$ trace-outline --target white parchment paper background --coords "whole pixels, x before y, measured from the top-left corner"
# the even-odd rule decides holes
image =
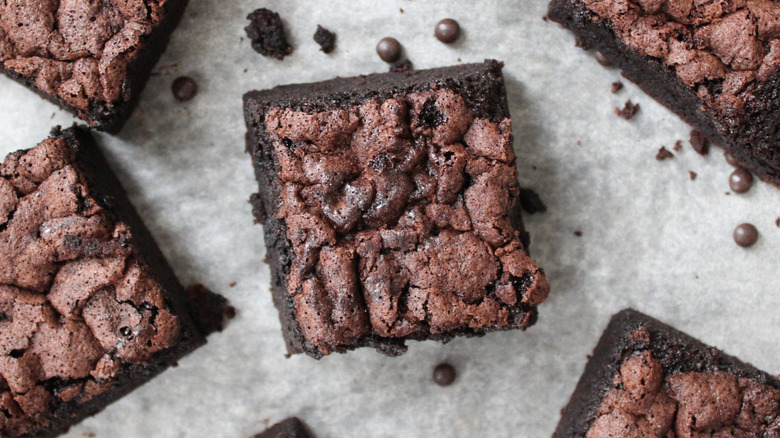
[[[148,84],[139,107],[119,137],[99,134],[99,141],[139,211],[183,283],[201,282],[229,297],[239,313],[225,331],[170,370],[71,431],[68,437],[246,437],[289,415],[301,416],[320,437],[547,437],[552,433],[590,353],[610,316],[627,305],[644,311],[773,373],[779,373],[780,286],[777,275],[780,258],[780,230],[774,224],[780,213],[780,190],[761,183],[745,195],[727,194],[729,168],[717,148],[707,157],[698,156],[687,142],[689,127],[629,83],[617,96],[610,93],[610,84],[620,78],[618,70],[600,67],[591,56],[574,46],[574,37],[555,24],[543,21],[547,0],[481,1],[191,0],[188,11]],[[368,349],[315,361],[303,355],[286,360],[276,312],[272,306],[261,226],[253,225],[247,198],[256,189],[249,157],[245,154],[241,94],[285,83],[315,81],[387,70],[373,50],[377,41],[387,35],[397,36],[418,69],[496,58],[504,61],[521,183],[540,192],[550,211],[525,218],[532,237],[532,255],[547,272],[554,291],[540,310],[540,321],[527,332],[495,333],[479,339],[457,339],[446,345],[431,342],[412,343],[406,356],[391,359]],[[70,125],[73,118],[6,78],[0,78],[0,155],[37,144],[55,124]],[[296,52],[282,62],[256,55],[244,37],[245,15],[263,5],[281,13]],[[434,23],[447,16],[459,20],[465,32],[459,43],[447,47],[432,37]],[[169,85],[180,74],[195,77],[201,90],[194,100],[184,104],[174,101]],[[755,224],[762,235],[757,245],[745,251],[734,244],[731,230],[744,220]],[[440,360],[454,363],[459,374],[453,386],[442,388],[431,382],[431,370]],[[328,57],[311,39],[318,23],[338,33],[337,50]],[[611,111],[630,97],[642,109],[630,123],[616,117]],[[669,161],[657,162],[654,157],[660,145],[669,148],[680,138],[685,148]],[[698,179],[690,182],[688,170],[698,172]]]

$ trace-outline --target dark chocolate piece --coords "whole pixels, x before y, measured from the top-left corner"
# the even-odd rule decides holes
[[[182,288],[86,130],[73,128],[53,131],[52,136],[34,148],[9,154],[0,167],[0,316],[0,420],[0,437],[55,436],[138,386],[205,341],[189,316]]]
[[[302,421],[295,417],[291,417],[275,424],[265,431],[253,436],[253,438],[313,438],[313,436],[302,422]]]
[[[780,186],[780,28],[776,24],[780,18],[780,8],[775,1],[765,0],[704,2],[632,0],[552,0],[547,14],[550,18],[572,31],[585,48],[598,50],[620,67],[624,76],[638,84],[644,91],[669,108],[711,140],[735,155],[742,166],[764,180]]]
[[[197,95],[198,87],[196,82],[191,77],[183,76],[175,79],[172,84],[171,89],[175,99],[181,102],[185,102],[191,100]]]
[[[136,103],[154,65],[166,47],[169,37],[183,13],[187,0],[139,0],[132,2],[124,0],[106,0],[98,2],[21,1],[0,2],[0,70],[52,102],[73,113],[97,129],[117,132],[128,117]]]
[[[744,223],[737,226],[734,231],[733,236],[734,239],[737,244],[742,247],[749,247],[753,245],[757,242],[759,235],[758,231],[755,226],[749,223]]]
[[[376,47],[376,52],[383,61],[390,63],[394,63],[400,59],[402,52],[402,47],[399,41],[392,37],[385,37],[379,41]]]
[[[736,193],[745,193],[751,188],[753,183],[753,178],[751,173],[743,169],[738,168],[731,173],[729,177],[729,185],[732,191]]]
[[[661,436],[720,436],[773,437],[780,433],[780,382],[776,378],[643,314],[627,309],[614,316],[595,349],[554,433],[553,438]]]
[[[261,8],[254,11],[247,16],[250,23],[245,29],[246,34],[251,42],[252,48],[263,56],[276,58],[281,61],[284,57],[292,54],[293,49],[287,41],[283,24],[278,13],[272,11],[266,8]]]
[[[444,43],[449,44],[455,42],[459,38],[461,30],[458,22],[452,19],[448,18],[440,21],[436,24],[434,33],[436,38],[440,41]]]
[[[611,86],[611,90],[612,94],[616,94],[617,93],[621,90],[623,89],[624,85],[622,82],[618,81],[617,82],[613,82]]]
[[[443,363],[438,365],[434,368],[433,374],[433,378],[434,382],[440,386],[447,386],[451,385],[454,381],[456,377],[456,372],[455,368],[451,365],[447,363]]]
[[[663,146],[658,150],[658,152],[655,157],[655,159],[659,161],[663,161],[674,157],[673,153],[668,150]]]
[[[616,115],[626,120],[631,120],[634,116],[640,109],[640,104],[633,104],[629,98],[622,109],[617,108],[616,107],[614,111]]]
[[[313,37],[314,41],[320,46],[322,51],[327,54],[331,53],[335,48],[336,34],[324,28],[319,24],[315,33]]]
[[[405,352],[405,340],[448,340],[458,335],[478,336],[490,331],[529,327],[536,320],[536,306],[545,300],[550,288],[541,270],[528,258],[523,242],[526,236],[516,208],[518,189],[509,115],[500,62],[491,61],[431,70],[371,75],[248,93],[244,96],[248,151],[252,155],[260,192],[252,197],[256,219],[264,221],[269,261],[272,269],[274,302],[278,308],[289,353],[305,352],[314,357],[368,345],[394,356]]]

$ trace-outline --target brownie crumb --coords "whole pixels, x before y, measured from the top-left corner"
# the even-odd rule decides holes
[[[624,85],[622,82],[618,81],[614,82],[613,82],[611,86],[611,90],[612,94],[615,94],[619,92],[624,86]]]
[[[583,232],[578,230],[576,231],[574,231],[574,235],[578,237],[582,237],[583,236]]]
[[[778,217],[775,222],[776,225],[779,229],[780,227],[780,217]]]
[[[701,155],[708,155],[709,146],[708,141],[705,135],[701,132],[697,130],[692,130],[690,133],[690,142],[692,147],[695,151]]]
[[[266,8],[260,8],[249,14],[247,18],[251,22],[245,29],[247,35],[251,41],[253,49],[262,55],[267,57],[271,57],[281,60],[292,53],[293,49],[288,43],[286,39],[283,25],[279,14]]]
[[[695,180],[697,177],[698,176],[696,172],[692,171],[689,171],[689,176],[691,181]]]
[[[402,13],[404,13],[404,9],[402,8],[400,8],[400,13],[404,14]]]
[[[605,67],[609,67],[613,66],[613,62],[606,56],[601,52],[596,52],[595,57],[598,63]]]
[[[443,363],[436,366],[433,373],[433,379],[435,383],[441,386],[447,386],[451,385],[454,381],[456,377],[456,373],[455,368],[451,365],[447,363]]]
[[[663,161],[674,157],[674,154],[668,150],[663,146],[659,149],[659,150],[655,157],[657,161]]]
[[[187,76],[183,76],[175,79],[172,84],[171,89],[175,99],[181,102],[185,102],[194,98],[197,94],[198,88],[197,84],[193,78]]]
[[[335,48],[336,34],[324,28],[319,24],[315,33],[313,37],[315,42],[321,47],[322,52],[328,54],[332,52]]]
[[[230,283],[229,286],[230,288],[231,286],[231,288],[236,286],[238,284],[236,283],[238,282],[234,281]]]
[[[746,170],[741,168],[738,168],[732,172],[729,177],[729,186],[733,192],[740,194],[748,191],[752,187],[753,181],[753,177],[751,173]]]
[[[524,211],[532,215],[536,213],[543,213],[547,211],[547,207],[543,202],[540,197],[535,191],[531,189],[521,188],[518,196],[521,205]]]
[[[749,223],[744,223],[737,226],[734,231],[733,236],[734,240],[739,246],[744,247],[749,247],[753,245],[757,242],[758,238],[758,231],[755,226]]]
[[[204,335],[216,332],[220,332],[225,328],[227,320],[235,318],[236,313],[235,308],[229,304],[228,300],[221,295],[213,292],[202,284],[198,283],[190,284],[186,289],[186,294],[191,313],[195,323]]]
[[[615,108],[615,114],[620,117],[624,118],[626,120],[631,120],[634,116],[640,109],[640,104],[633,104],[630,99],[625,103],[625,104],[622,110],[618,108]]]
[[[412,63],[409,59],[405,59],[394,63],[390,66],[389,71],[394,72],[402,72],[415,70]]]
[[[674,146],[671,148],[675,151],[680,151],[682,148],[682,141],[678,140],[676,142],[675,140]]]

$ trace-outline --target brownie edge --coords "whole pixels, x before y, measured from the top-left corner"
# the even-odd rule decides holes
[[[251,198],[256,219],[263,223],[273,281],[272,289],[290,354],[304,352],[315,357],[369,345],[391,356],[405,352],[405,340],[448,340],[456,336],[478,336],[490,331],[530,327],[536,320],[536,306],[545,300],[550,289],[542,271],[528,258],[524,244],[526,234],[519,216],[517,173],[501,62],[488,62],[420,71],[396,72],[282,87],[247,93],[244,98],[247,127],[247,150],[251,153],[260,191]]]
[[[633,309],[626,309],[613,316],[592,354],[569,402],[564,408],[553,438],[599,436],[599,432],[593,431],[594,435],[588,435],[597,419],[607,416],[611,408],[618,412],[621,403],[618,388],[634,389],[630,380],[618,382],[621,372],[626,373],[627,367],[638,376],[645,375],[626,364],[642,359],[644,372],[648,372],[647,363],[655,363],[657,368],[661,370],[666,381],[659,387],[658,369],[654,371],[643,381],[655,381],[656,387],[672,393],[672,400],[664,399],[665,408],[657,411],[673,410],[676,402],[680,404],[678,418],[682,418],[686,413],[685,398],[691,398],[695,392],[678,388],[688,388],[705,383],[713,384],[704,394],[716,391],[718,379],[730,379],[735,382],[732,386],[744,392],[745,403],[752,403],[756,398],[754,393],[763,391],[767,399],[774,399],[774,408],[770,406],[768,432],[780,433],[780,411],[777,406],[780,401],[780,381],[768,374],[721,351],[706,345],[692,337]],[[749,436],[770,437],[775,435],[751,432]],[[752,422],[755,427],[755,421],[741,417],[741,426]],[[641,408],[633,404],[634,412]],[[700,424],[705,421],[702,414]],[[675,418],[667,414],[667,418]]]

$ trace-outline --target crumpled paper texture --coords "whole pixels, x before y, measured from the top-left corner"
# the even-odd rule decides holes
[[[292,414],[301,417],[321,437],[510,437],[550,437],[592,350],[612,314],[627,306],[646,312],[771,373],[779,373],[780,286],[776,277],[780,255],[780,190],[759,182],[746,195],[727,194],[730,169],[718,147],[702,158],[688,144],[689,127],[630,83],[614,96],[610,85],[621,78],[618,70],[601,67],[590,54],[574,47],[574,37],[554,23],[544,21],[546,0],[429,1],[193,0],[149,82],[138,107],[119,137],[97,134],[108,158],[183,284],[200,282],[228,297],[239,312],[224,332],[212,335],[208,344],[138,390],[72,429],[66,437],[247,437]],[[521,185],[538,190],[549,212],[524,217],[532,238],[531,254],[551,279],[552,295],[540,308],[540,322],[526,332],[505,332],[472,339],[457,339],[445,345],[433,342],[411,343],[408,354],[393,359],[367,349],[316,361],[303,355],[286,359],[276,311],[272,305],[261,225],[254,225],[247,199],[256,189],[249,157],[245,153],[241,95],[248,90],[388,70],[374,51],[377,40],[387,35],[398,37],[417,69],[495,58],[504,61]],[[0,155],[37,144],[55,124],[71,125],[73,118],[7,78],[0,78]],[[282,62],[255,54],[244,36],[245,16],[259,6],[280,12],[295,52]],[[434,23],[449,16],[459,21],[464,33],[457,43],[445,46],[433,37]],[[171,81],[184,74],[195,78],[201,91],[190,103],[176,102],[170,90]],[[746,250],[733,243],[732,230],[741,222],[754,222],[762,236],[755,246]],[[439,387],[431,380],[432,369],[442,360],[454,364],[459,375],[451,387]],[[338,33],[337,49],[328,56],[311,39],[318,24]],[[612,110],[630,98],[642,106],[631,122],[616,117]],[[684,146],[673,158],[659,163],[654,158],[661,145],[670,149],[678,138]],[[691,182],[689,169],[699,175]]]

